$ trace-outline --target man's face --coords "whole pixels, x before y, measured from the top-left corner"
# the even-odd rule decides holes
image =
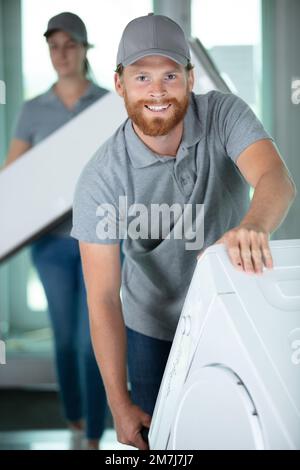
[[[167,135],[178,123],[182,121],[188,108],[190,92],[192,91],[194,78],[192,71],[187,72],[184,67],[180,65],[168,58],[160,56],[148,56],[137,61],[133,64],[125,67],[122,77],[115,73],[115,82],[116,90],[124,99],[128,115],[131,119],[145,135],[152,136],[156,136]]]

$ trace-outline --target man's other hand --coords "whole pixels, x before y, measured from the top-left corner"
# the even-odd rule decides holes
[[[261,274],[264,267],[271,269],[273,268],[273,261],[269,244],[269,233],[266,232],[258,226],[250,224],[242,224],[237,227],[230,230],[223,235],[215,244],[225,244],[230,259],[232,263],[237,270],[255,274]],[[203,251],[198,255],[198,260],[203,253]]]

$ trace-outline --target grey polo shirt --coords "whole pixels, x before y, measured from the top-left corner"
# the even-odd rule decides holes
[[[14,133],[13,137],[27,142],[33,147],[51,134],[96,101],[108,91],[91,82],[89,86],[85,92],[76,103],[72,109],[67,108],[64,104],[54,92],[52,87],[44,93],[24,103],[17,117]],[[72,224],[72,217],[53,229],[51,233],[64,236],[69,236]]]
[[[104,207],[114,207],[116,212],[108,210],[106,215],[113,220],[118,228],[132,204],[142,204],[149,208],[154,204],[181,205],[183,216],[187,207],[204,204],[204,249],[212,244],[230,229],[238,225],[249,207],[249,187],[236,165],[237,158],[249,145],[258,140],[271,138],[247,104],[235,95],[213,91],[203,95],[191,94],[190,104],[184,120],[184,132],[176,157],[158,155],[152,152],[135,133],[130,119],[126,120],[109,140],[104,143],[85,167],[77,184],[73,208],[73,228],[71,234],[76,239],[91,243],[118,243],[119,234],[113,239],[104,239],[98,223],[104,220]],[[128,235],[123,244],[125,259],[122,272],[122,305],[126,325],[136,331],[155,338],[169,340],[173,338],[183,304],[196,264],[197,250],[187,249],[186,239],[173,237],[175,219],[169,221],[169,237],[161,236],[146,239]],[[127,208],[120,205],[120,197],[126,197]]]

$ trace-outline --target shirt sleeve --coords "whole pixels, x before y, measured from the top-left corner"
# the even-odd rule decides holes
[[[30,102],[25,102],[22,106],[19,112],[15,121],[15,126],[13,136],[13,138],[25,141],[32,145],[33,141],[32,117],[30,109]]]
[[[240,155],[248,146],[257,141],[263,139],[272,139],[252,110],[242,99],[233,94],[224,94],[224,95],[219,112],[219,131],[221,139],[227,154],[235,163]]]
[[[113,181],[113,174],[110,173],[103,159],[98,159],[97,153],[85,167],[77,183],[74,196],[73,207],[73,223],[70,235],[77,240],[90,243],[105,244],[118,244],[122,238],[121,230],[119,220],[120,213],[117,181]]]

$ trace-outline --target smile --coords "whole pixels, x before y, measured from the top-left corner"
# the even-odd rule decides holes
[[[164,112],[172,105],[170,104],[166,105],[160,105],[162,106],[154,105],[145,105],[146,108],[152,112]]]

